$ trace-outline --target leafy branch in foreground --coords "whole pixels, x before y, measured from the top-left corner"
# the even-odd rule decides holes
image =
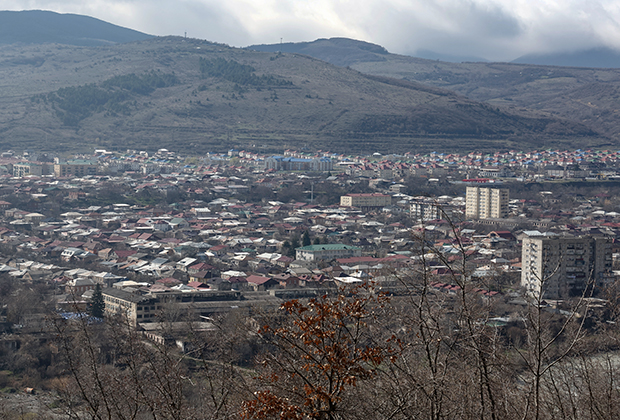
[[[342,290],[334,299],[325,296],[303,303],[298,300],[289,301],[280,306],[285,315],[280,325],[266,325],[259,329],[259,335],[276,350],[261,361],[263,371],[258,379],[263,385],[263,389],[255,393],[255,398],[244,403],[243,417],[247,419],[267,419],[271,418],[288,419],[339,419],[345,411],[346,404],[342,404],[347,396],[347,391],[362,381],[374,378],[381,365],[396,358],[396,352],[389,341],[379,342],[373,339],[372,326],[375,320],[375,311],[381,308],[389,299],[383,294],[374,295],[369,285],[362,285],[348,291]]]

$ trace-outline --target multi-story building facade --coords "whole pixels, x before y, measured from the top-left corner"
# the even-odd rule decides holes
[[[604,237],[595,237],[583,236],[573,237],[545,236],[528,236],[523,239],[522,248],[522,263],[521,284],[530,295],[543,297],[549,299],[562,299],[581,295],[593,287],[604,285],[612,268],[612,261],[611,240]]]
[[[190,292],[186,291],[171,291],[151,292],[143,294],[136,290],[109,287],[102,289],[105,307],[105,315],[110,316],[119,315],[125,317],[129,324],[134,327],[142,323],[169,321],[172,316],[181,320],[199,320],[200,318],[233,311],[242,311],[248,314],[257,308],[272,309],[279,307],[282,301],[274,296],[268,295],[246,299],[240,291],[232,290],[211,290]]]
[[[54,164],[54,175],[57,177],[72,177],[74,176],[79,177],[89,175],[96,175],[98,166],[93,162],[85,160],[72,160],[65,162],[59,162],[59,161]]]
[[[427,221],[439,219],[444,219],[452,216],[452,208],[447,205],[443,205],[433,200],[428,199],[424,200],[415,200],[410,203],[410,215],[412,219],[419,221]]]
[[[466,217],[473,219],[504,218],[508,216],[508,211],[509,193],[508,189],[502,188],[493,188],[469,186],[466,191]]]
[[[340,197],[340,205],[344,207],[356,207],[364,209],[376,208],[380,208],[391,205],[391,196],[389,195],[377,193],[359,193],[355,194],[348,194]]]
[[[21,162],[13,164],[13,177],[23,177],[32,175],[35,176],[39,176],[43,175],[43,167],[42,165],[30,162]]]

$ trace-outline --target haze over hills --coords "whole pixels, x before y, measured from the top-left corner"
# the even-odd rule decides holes
[[[384,61],[376,55],[391,55],[383,46],[353,39],[336,37],[327,39],[323,38],[308,42],[251,45],[246,48],[258,51],[274,52],[278,51],[303,54],[322,59],[336,65],[346,66],[358,61]],[[620,52],[609,48],[596,48],[586,50],[540,54],[528,54],[515,59],[510,63],[539,65],[546,66],[557,66],[595,68],[620,68]],[[482,57],[470,56],[457,56],[423,49],[418,51],[412,56],[407,55],[402,57],[417,58],[456,63],[464,63],[469,62],[486,63],[490,61]]]
[[[433,51],[422,49],[415,52],[414,56],[420,58],[450,62],[460,63],[461,62],[489,62],[489,60],[481,57],[473,56],[469,56],[457,55],[438,53]]]
[[[120,148],[165,148],[188,151],[226,150],[231,147],[277,150],[292,148],[326,149],[344,152],[477,149],[594,146],[609,144],[609,136],[595,124],[587,124],[539,110],[506,106],[507,101],[478,101],[513,84],[514,71],[503,70],[503,65],[486,64],[470,67],[390,54],[381,46],[345,39],[325,40],[305,46],[311,50],[324,52],[323,61],[299,53],[259,52],[199,40],[176,37],[159,37],[139,41],[100,46],[77,46],[43,43],[0,44],[0,148],[37,148],[77,150],[89,147]],[[550,76],[536,69],[537,74],[524,77],[533,82]],[[90,38],[89,32],[77,30],[70,35],[74,39]],[[533,95],[528,84],[520,96]],[[338,61],[339,67],[325,61]],[[108,41],[121,38],[110,35]]]
[[[29,44],[52,43],[87,46],[107,45],[148,39],[153,36],[130,29],[111,24],[98,19],[82,15],[68,14],[61,14],[49,11],[35,10],[27,11],[0,11],[0,44],[24,43]]]
[[[609,48],[598,48],[572,52],[541,54],[527,54],[512,61],[513,63],[560,66],[598,68],[620,68],[620,52],[614,50]]]

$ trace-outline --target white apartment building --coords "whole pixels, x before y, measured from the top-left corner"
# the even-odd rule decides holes
[[[389,195],[377,193],[352,193],[340,197],[340,206],[347,207],[372,208],[379,208],[391,205],[391,196]]]
[[[509,190],[504,188],[473,187],[467,187],[466,194],[466,218],[471,219],[504,218],[508,216]]]

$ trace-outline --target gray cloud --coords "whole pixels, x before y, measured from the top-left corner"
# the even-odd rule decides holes
[[[157,35],[182,34],[187,31],[188,36],[240,46],[256,43],[276,43],[282,38],[289,42],[308,41],[321,37],[344,36],[381,44],[391,51],[405,54],[424,49],[445,54],[479,56],[494,60],[509,60],[524,54],[557,51],[568,51],[603,46],[620,49],[620,4],[614,0],[541,0],[534,2],[523,0],[232,0],[224,2],[213,0],[92,0],[3,0],[1,4],[5,10],[39,9],[90,15],[109,22]]]

